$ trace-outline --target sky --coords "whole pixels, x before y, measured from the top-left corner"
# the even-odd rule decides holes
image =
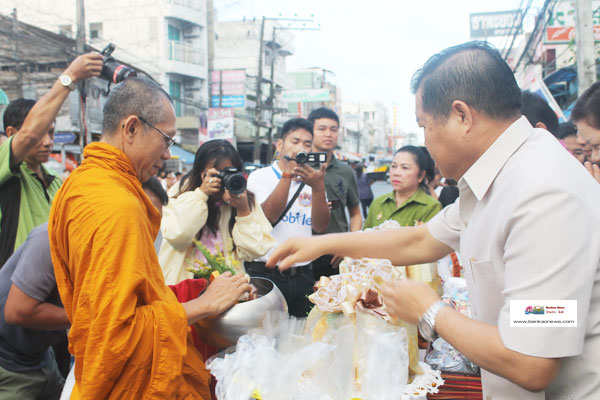
[[[313,14],[314,26],[320,25],[320,31],[291,32],[294,36],[295,55],[288,57],[287,71],[305,67],[321,67],[335,72],[334,82],[341,88],[342,101],[381,101],[391,110],[392,103],[399,106],[399,126],[406,132],[421,133],[415,121],[414,97],[410,92],[410,81],[413,74],[429,57],[447,47],[469,41],[469,14],[473,12],[503,11],[516,9],[524,3],[520,0],[463,0],[459,1],[431,0],[402,1],[398,0],[304,0],[300,1],[280,0],[214,0],[218,21],[268,17],[285,17],[310,18]],[[536,13],[542,2],[534,2],[530,14]],[[501,47],[506,39],[497,39],[494,44]]]

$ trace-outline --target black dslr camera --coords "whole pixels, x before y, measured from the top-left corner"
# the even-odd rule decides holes
[[[283,157],[287,160],[291,161],[295,161],[299,164],[306,164],[317,165],[325,163],[327,160],[327,152],[308,152],[310,153],[302,152],[298,152],[295,158],[287,156]]]
[[[237,168],[233,167],[229,167],[222,170],[217,177],[221,179],[222,185],[222,191],[225,187],[231,194],[238,195],[242,193],[246,190],[246,186],[247,182],[243,174],[239,172]]]
[[[119,83],[128,78],[137,76],[136,71],[131,68],[117,62],[114,59],[111,55],[115,49],[115,44],[109,43],[101,52],[104,58],[103,62],[103,66],[100,77],[101,78],[115,84]]]

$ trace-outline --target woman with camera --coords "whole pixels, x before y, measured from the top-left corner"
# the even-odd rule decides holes
[[[195,239],[200,240],[212,253],[222,252],[226,260],[231,260],[234,267],[243,273],[243,261],[253,260],[263,255],[275,245],[275,241],[270,234],[272,227],[252,193],[245,189],[245,178],[240,173],[242,169],[242,162],[235,148],[226,140],[212,140],[205,143],[197,150],[192,170],[169,190],[169,203],[164,207],[161,228],[163,239],[159,255],[159,259],[167,285],[175,284],[185,279],[193,278],[193,273],[186,271],[197,261],[206,262],[203,256],[193,243]]]
[[[414,226],[421,222],[427,222],[441,210],[441,203],[428,194],[427,181],[434,178],[434,163],[430,156],[418,147],[408,145],[401,148],[396,152],[390,168],[390,180],[393,190],[392,192],[378,197],[371,204],[363,229],[375,227],[389,219],[395,220],[402,226]]]

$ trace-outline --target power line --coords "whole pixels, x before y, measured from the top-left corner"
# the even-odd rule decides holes
[[[514,73],[518,68],[525,57],[533,41],[536,37],[538,33],[542,21],[551,2],[554,1],[554,3],[550,11],[552,11],[557,0],[545,0],[544,4],[536,20],[536,23],[532,32],[527,42],[521,55],[514,68],[513,69]],[[546,23],[547,24],[549,20],[549,17]]]
[[[543,39],[544,35],[544,31],[548,24],[552,16],[552,12],[558,0],[554,0],[554,3],[551,8],[550,8],[548,17],[545,22],[540,31],[541,33],[538,37],[536,43],[532,46],[532,50],[528,60],[525,65],[529,65],[533,63],[533,59],[535,55],[535,50]]]
[[[508,43],[511,39],[510,40],[510,35],[513,35],[513,39],[515,38],[519,31],[518,26],[515,25],[516,21],[516,18],[515,18],[505,41],[501,49],[503,50],[507,48]],[[519,7],[518,5],[517,11],[521,11],[524,0],[520,0]],[[522,22],[524,18],[525,14],[524,12],[521,21],[521,25],[522,27]],[[503,54],[503,58],[505,58],[504,56]]]
[[[519,27],[514,26],[514,24],[513,24],[515,31],[513,35],[512,40],[509,47],[507,48],[506,53],[502,56],[505,60],[507,59],[511,52],[517,37],[519,34]],[[521,28],[523,23],[523,22],[530,8],[533,1],[534,0],[529,0],[525,10],[522,15],[523,15],[521,21]],[[519,9],[521,9],[521,5],[523,4],[523,0],[522,0]],[[521,30],[522,32],[522,27]]]

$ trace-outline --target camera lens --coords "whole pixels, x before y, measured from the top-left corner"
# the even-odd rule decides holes
[[[246,189],[246,180],[242,174],[238,173],[234,173],[226,176],[223,181],[224,182],[224,186],[231,194],[237,195],[243,193]]]
[[[130,77],[138,76],[137,75],[136,71],[126,66],[115,61],[111,58],[105,60],[101,73],[101,78],[116,84]]]
[[[308,158],[308,157],[307,153],[303,152],[299,152],[296,156],[296,162],[299,163],[303,164],[307,162]]]

